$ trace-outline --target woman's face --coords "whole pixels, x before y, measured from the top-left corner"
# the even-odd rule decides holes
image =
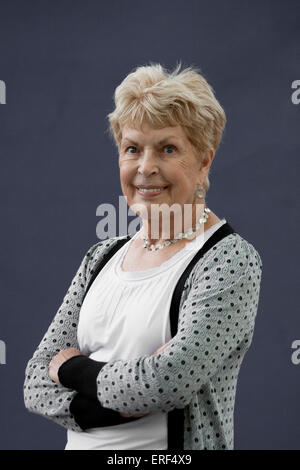
[[[146,207],[148,218],[150,214],[151,204],[167,204],[169,207],[177,203],[184,209],[184,204],[193,204],[195,200],[195,191],[197,183],[202,183],[209,170],[214,154],[212,150],[201,165],[195,154],[195,149],[187,138],[181,125],[158,129],[154,129],[145,123],[140,130],[124,126],[122,130],[122,139],[119,150],[119,156],[120,178],[122,190],[127,199],[127,204],[131,207],[136,204]],[[160,192],[144,193],[138,188],[141,186],[149,186],[160,188]],[[197,198],[197,202],[203,202]]]

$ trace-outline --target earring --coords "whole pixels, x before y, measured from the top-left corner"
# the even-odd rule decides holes
[[[195,191],[195,195],[197,198],[204,199],[206,194],[206,191],[201,184],[198,184],[196,189]]]

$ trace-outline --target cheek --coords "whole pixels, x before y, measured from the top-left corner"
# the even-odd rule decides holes
[[[134,183],[133,182],[134,173],[130,167],[128,165],[124,164],[120,167],[120,178],[122,185],[127,186],[128,186]]]
[[[185,167],[183,168],[178,168],[177,171],[172,173],[172,177],[167,178],[171,185],[173,190],[176,191],[176,190],[181,191],[185,188],[187,188],[191,186],[191,182],[193,181],[193,176],[190,171]]]
[[[169,174],[173,176],[172,177],[173,180],[178,182],[188,180],[193,172],[193,170],[189,162],[183,159],[181,160],[176,161],[176,165],[172,166],[172,171],[169,171]]]
[[[199,175],[199,170],[190,162],[189,162],[184,161],[180,162],[180,167],[178,171],[180,181],[182,186],[189,188],[193,187],[197,178]]]

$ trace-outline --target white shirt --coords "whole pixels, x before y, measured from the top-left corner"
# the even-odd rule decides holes
[[[198,236],[181,250],[159,266],[141,271],[123,271],[121,265],[130,244],[139,234],[141,230],[119,249],[100,271],[90,288],[81,307],[77,333],[78,342],[81,352],[93,359],[104,362],[120,359],[124,360],[153,354],[155,350],[168,342],[171,338],[169,315],[172,297],[177,281],[195,254],[212,234],[227,221],[223,219]],[[68,430],[67,434],[68,440],[65,450],[167,450],[167,413],[158,412],[133,421],[118,425],[94,428],[79,432]]]

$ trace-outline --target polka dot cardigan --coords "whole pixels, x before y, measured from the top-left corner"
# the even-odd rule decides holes
[[[96,361],[84,356],[76,356],[65,362],[59,369],[59,378],[62,385],[57,384],[48,376],[48,366],[53,356],[63,349],[74,347],[79,349],[77,338],[77,328],[81,304],[96,268],[123,237],[116,237],[94,244],[86,253],[52,322],[26,367],[24,387],[24,402],[28,410],[43,416],[68,429],[79,431],[92,427],[112,425],[141,418],[122,418],[119,413],[129,414],[165,412],[170,416],[168,431],[176,435],[176,415],[182,418],[182,442],[175,447],[188,450],[234,449],[234,406],[238,375],[244,357],[251,344],[258,306],[262,268],[262,261],[255,247],[233,230],[218,238],[224,228],[220,227],[214,234],[215,242],[195,264],[185,282],[180,299],[177,331],[163,351],[156,355],[146,355],[130,360]]]

